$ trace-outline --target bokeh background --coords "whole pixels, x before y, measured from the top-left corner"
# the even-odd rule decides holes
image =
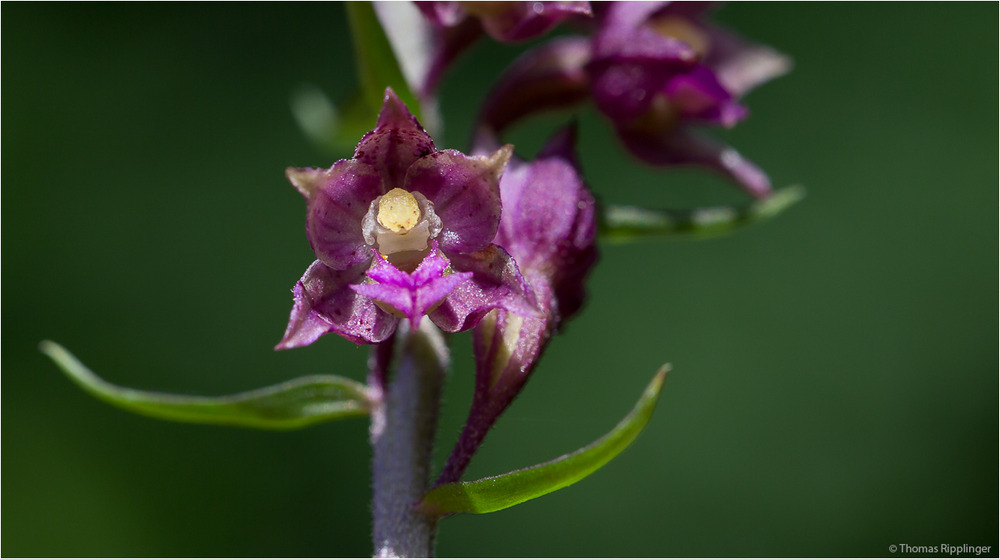
[[[606,246],[592,276],[587,309],[550,348],[527,389],[488,439],[466,479],[537,463],[592,441],[624,416],[661,362],[674,363],[656,415],[633,447],[592,477],[569,489],[497,514],[450,518],[440,526],[438,553],[450,556],[886,556],[890,545],[989,545],[998,550],[997,168],[998,106],[997,4],[737,4],[722,8],[716,19],[795,57],[795,71],[748,96],[752,118],[722,136],[767,170],[777,185],[804,184],[808,199],[773,222],[722,239]],[[332,372],[362,380],[366,350],[330,336],[305,349],[275,353],[291,304],[290,288],[313,258],[303,232],[304,203],[282,176],[285,166],[328,166],[336,157],[306,140],[288,108],[292,91],[307,82],[342,100],[356,87],[348,30],[339,4],[4,4],[2,26],[2,441],[2,554],[6,556],[363,556],[370,553],[367,422],[357,418],[284,434],[170,423],[127,414],[83,394],[36,350],[40,339],[56,339],[109,381],[138,388],[207,395],[237,392],[306,374]],[[742,200],[723,180],[702,172],[651,170],[629,161],[595,111],[579,111],[584,172],[603,201],[675,208]],[[437,145],[464,148],[475,107],[495,76],[521,48],[482,42],[451,71],[441,94],[446,130]],[[464,419],[472,387],[469,336],[457,335],[436,461],[441,464]],[[510,136],[523,154],[531,155],[564,116],[542,119]]]

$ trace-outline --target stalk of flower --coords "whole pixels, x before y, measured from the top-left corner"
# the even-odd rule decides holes
[[[513,159],[499,184],[505,210],[494,242],[503,247],[516,259],[534,294],[540,313],[528,317],[501,308],[489,313],[472,332],[476,360],[476,385],[469,415],[462,432],[438,480],[438,485],[458,480],[490,428],[522,389],[551,338],[582,306],[584,299],[584,280],[597,258],[596,241],[595,202],[582,180],[573,153],[575,130],[567,129],[556,135],[531,163]],[[480,145],[491,140],[481,136]]]
[[[293,289],[294,304],[286,331],[278,350],[307,345],[326,333],[335,333],[355,343],[378,343],[390,337],[400,318],[407,318],[415,328],[425,314],[440,328],[451,333],[472,328],[487,312],[497,308],[530,314],[535,300],[512,257],[493,241],[501,217],[499,181],[513,149],[506,145],[485,156],[468,156],[453,150],[437,150],[432,140],[393,92],[388,89],[376,126],[359,143],[352,159],[338,161],[328,169],[288,169],[287,176],[308,202],[306,233],[317,258]]]
[[[597,28],[591,37],[560,37],[526,53],[502,75],[488,96],[479,120],[498,132],[539,111],[573,106],[590,98],[612,124],[621,141],[634,156],[656,166],[691,164],[711,168],[723,174],[752,196],[763,199],[772,191],[766,174],[732,148],[698,130],[701,126],[733,127],[749,113],[738,101],[754,87],[789,71],[790,60],[768,47],[751,43],[707,21],[708,5],[697,3],[635,2],[610,2],[596,5]]]

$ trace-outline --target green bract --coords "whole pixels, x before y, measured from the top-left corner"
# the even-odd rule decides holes
[[[54,360],[70,379],[92,395],[111,404],[131,412],[167,420],[277,430],[295,429],[326,421],[347,417],[368,415],[369,400],[365,386],[351,380],[331,375],[306,376],[268,387],[227,396],[215,397],[188,396],[138,390],[116,386],[98,377],[63,347],[51,341],[42,341],[40,350]]]
[[[470,482],[449,483],[437,487],[428,492],[418,507],[425,513],[437,517],[458,513],[487,513],[504,509],[544,495],[573,484],[592,474],[620,453],[632,443],[647,423],[653,412],[669,367],[665,364],[655,376],[631,412],[609,433],[585,447],[550,461],[523,469]]]

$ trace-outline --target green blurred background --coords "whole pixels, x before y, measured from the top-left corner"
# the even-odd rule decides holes
[[[769,172],[776,185],[804,184],[808,199],[772,222],[721,240],[606,246],[589,284],[592,297],[581,316],[551,346],[524,394],[502,419],[468,472],[469,479],[543,461],[592,441],[624,415],[661,362],[674,363],[658,411],[633,447],[591,478],[547,497],[492,515],[449,518],[442,523],[437,551],[444,556],[884,556],[890,544],[998,546],[997,207],[998,4],[737,4],[722,9],[716,19],[795,57],[795,71],[750,95],[751,119],[721,135]],[[84,395],[36,350],[40,339],[58,340],[108,381],[140,388],[211,395],[237,392],[306,374],[332,372],[362,380],[366,351],[331,335],[306,349],[275,353],[291,304],[290,288],[313,258],[303,233],[304,203],[282,176],[285,166],[327,166],[337,157],[310,144],[293,120],[288,101],[299,84],[312,83],[341,100],[356,84],[343,6],[335,4],[4,4],[2,29],[3,287],[2,336],[3,556],[363,556],[370,553],[367,423],[355,418],[286,434],[169,423],[127,414]],[[589,182],[602,201],[668,207],[740,201],[742,196],[722,180],[702,172],[650,170],[631,163],[592,109],[580,113],[583,163]],[[449,73],[441,98],[446,130],[438,146],[464,148],[475,107],[493,79],[521,48],[482,42]],[[442,463],[467,411],[473,381],[468,335],[457,335],[436,461]],[[529,156],[564,117],[552,117],[515,132],[511,139]]]

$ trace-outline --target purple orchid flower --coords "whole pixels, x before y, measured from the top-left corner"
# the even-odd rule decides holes
[[[473,331],[474,349],[476,360],[476,385],[470,413],[462,433],[438,480],[438,484],[457,481],[489,429],[522,389],[552,336],[580,309],[584,301],[584,280],[597,259],[595,202],[581,178],[573,151],[575,131],[569,128],[553,138],[532,163],[513,159],[501,180],[500,188],[505,210],[494,242],[503,247],[516,259],[533,292],[540,312],[532,317],[501,309],[489,313]]]
[[[317,258],[293,289],[294,303],[287,328],[277,350],[308,345],[324,334],[335,333],[355,343],[377,343],[391,336],[400,317],[417,324],[424,314],[443,330],[453,332],[470,329],[489,311],[499,308],[530,315],[536,301],[511,256],[494,242],[501,215],[499,181],[513,150],[508,144],[485,156],[468,156],[454,150],[437,150],[430,137],[392,90],[388,89],[375,129],[362,137],[352,159],[340,160],[328,169],[288,169],[285,174],[308,202],[306,231]]]
[[[766,174],[730,147],[700,132],[698,126],[732,127],[748,115],[746,108],[739,103],[742,96],[758,85],[789,71],[790,60],[768,47],[748,42],[732,33],[705,21],[711,4],[694,2],[612,2],[597,4],[598,27],[592,37],[563,37],[545,44],[521,57],[499,80],[487,100],[479,120],[498,133],[524,117],[542,110],[568,107],[592,98],[596,106],[611,120],[620,139],[633,155],[653,165],[693,164],[709,167],[724,174],[751,195],[762,199],[772,190]]]

